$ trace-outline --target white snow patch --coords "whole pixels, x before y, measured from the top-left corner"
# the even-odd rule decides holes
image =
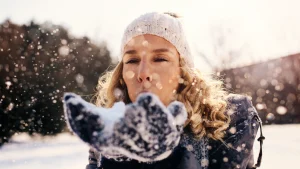
[[[54,137],[44,137],[46,138],[39,137],[31,138],[25,134],[17,135],[12,138],[13,142],[4,145],[0,150],[0,168],[19,169],[41,169],[39,168],[48,169],[65,169],[69,168],[76,169],[84,169],[88,161],[88,146],[81,141],[80,141],[78,137],[73,136],[68,133],[64,133]],[[266,138],[263,147],[263,156],[261,168],[272,169],[280,169],[285,168],[294,169],[298,169],[298,161],[300,158],[300,132],[299,134],[300,124],[295,124],[293,125],[277,125],[263,126],[263,131]],[[255,140],[255,148],[254,154],[256,160],[259,150],[259,143]]]

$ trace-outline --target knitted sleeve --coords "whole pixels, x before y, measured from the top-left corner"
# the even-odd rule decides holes
[[[211,140],[210,146],[212,146],[210,151],[209,158],[210,163],[209,168],[229,169],[234,168],[238,168],[242,169],[254,167],[253,152],[253,146],[258,129],[260,124],[260,120],[258,116],[257,112],[249,98],[239,95],[232,95],[228,100],[228,107],[227,114],[229,114],[231,119],[230,125],[227,130],[224,139],[224,143],[217,141]]]
[[[182,131],[183,125],[187,117],[187,113],[183,104],[177,101],[173,102],[167,107],[162,104],[158,97],[150,93],[146,93],[139,96],[136,102],[131,104],[125,105],[123,102],[117,103],[110,109],[100,108],[83,100],[82,98],[75,94],[67,93],[64,97],[64,104],[65,116],[69,128],[82,140],[106,157],[125,157],[137,160],[143,162],[149,162],[161,160],[167,158],[178,144],[180,139],[180,135]]]

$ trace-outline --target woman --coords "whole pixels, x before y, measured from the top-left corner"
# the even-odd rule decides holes
[[[253,144],[260,122],[258,115],[250,100],[244,96],[227,94],[222,87],[222,82],[203,75],[197,70],[193,68],[194,62],[181,23],[177,15],[170,13],[148,13],[139,17],[129,24],[124,33],[121,48],[120,62],[113,71],[106,74],[99,81],[96,106],[110,108],[119,100],[130,106],[119,105],[109,110],[122,110],[126,114],[115,115],[119,121],[113,121],[113,126],[107,122],[109,118],[102,108],[98,113],[90,114],[94,109],[90,108],[74,95],[65,95],[66,116],[70,127],[80,138],[94,147],[90,149],[89,163],[87,169],[105,168],[187,168],[255,168],[253,157]],[[146,140],[144,134],[140,129],[155,128],[163,117],[165,117],[164,125],[157,128],[164,129],[160,132],[148,132]],[[137,113],[131,113],[140,108],[145,110],[147,117]],[[151,141],[155,140],[157,135],[162,140],[157,139],[157,147],[149,146]],[[138,125],[134,125],[133,120],[138,116],[138,122],[144,121]],[[129,132],[140,133],[137,140],[137,135],[131,136]],[[152,121],[148,116],[158,115]],[[150,104],[155,105],[155,114]],[[76,104],[70,100],[77,98]],[[174,101],[176,100],[184,104],[182,105]],[[163,139],[170,139],[167,143]],[[111,128],[117,131],[110,132]],[[94,119],[98,119],[99,124]],[[164,115],[169,113],[173,115]]]

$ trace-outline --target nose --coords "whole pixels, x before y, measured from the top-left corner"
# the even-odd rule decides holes
[[[144,61],[142,62],[141,62],[139,66],[138,75],[137,77],[139,82],[143,82],[147,81],[151,82],[152,81],[151,70],[151,66],[147,63]]]

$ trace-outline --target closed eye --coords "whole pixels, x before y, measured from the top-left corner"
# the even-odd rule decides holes
[[[138,63],[140,61],[137,59],[131,59],[127,61],[126,60],[125,64],[131,64]]]
[[[158,57],[153,60],[156,62],[163,62],[168,61],[168,60],[162,57]]]

